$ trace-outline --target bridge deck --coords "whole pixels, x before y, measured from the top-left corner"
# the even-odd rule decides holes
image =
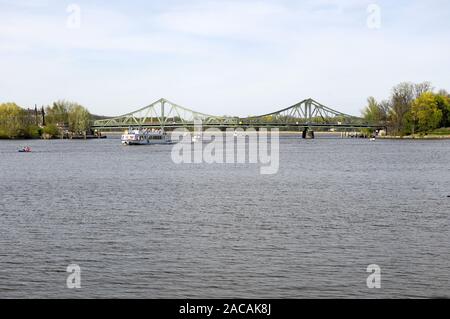
[[[375,129],[385,129],[385,126],[381,125],[359,124],[329,124],[307,123],[300,124],[292,123],[294,124],[276,123],[257,123],[227,124],[219,124],[203,123],[202,126],[204,128],[325,128],[360,129],[364,128]],[[182,124],[177,123],[173,124],[168,123],[164,124],[164,128],[192,128],[196,126],[190,123]],[[128,128],[133,125],[93,125],[93,128],[118,129],[124,129]],[[134,125],[144,128],[161,128],[161,124],[157,123],[151,124]]]

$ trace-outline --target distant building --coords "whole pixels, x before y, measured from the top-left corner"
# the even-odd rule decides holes
[[[45,126],[45,111],[43,107],[42,106],[39,110],[36,105],[34,108],[29,108],[25,110],[28,116],[27,115],[27,120],[29,124],[33,124],[41,127]]]

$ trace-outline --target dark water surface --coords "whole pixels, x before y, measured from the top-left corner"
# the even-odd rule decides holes
[[[309,141],[286,138],[280,144],[280,170],[276,176],[260,176],[258,166],[245,164],[212,165],[174,164],[171,160],[171,146],[122,147],[117,139],[84,141],[26,141],[35,151],[30,154],[19,154],[16,149],[25,142],[0,141],[0,297],[40,298],[53,297],[195,298],[238,297],[248,298],[359,297],[450,297],[450,159],[450,141],[379,141],[328,139]],[[366,267],[376,263],[382,268],[382,289],[372,291],[366,287]],[[73,262],[81,266],[81,290],[66,289],[67,266]]]

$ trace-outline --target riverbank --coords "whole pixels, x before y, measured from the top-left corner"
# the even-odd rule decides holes
[[[21,137],[9,138],[3,138],[5,137],[0,138],[0,141],[4,140],[7,141],[16,141],[37,140],[82,140],[101,139],[105,139],[108,137],[105,135],[98,136],[94,135],[80,136],[76,135],[78,136],[74,136],[54,137],[45,137],[45,136],[33,138],[25,138]]]
[[[0,138],[0,141],[9,141],[13,140],[17,141],[38,140],[83,140],[102,139],[106,139],[108,136],[113,137],[119,137],[123,134],[120,132],[104,132],[99,136],[91,135],[85,136],[78,136],[59,138]],[[429,134],[431,135],[417,135],[411,136],[378,136],[377,139],[396,140],[450,140],[450,135]],[[356,138],[356,137],[342,137],[342,132],[315,132],[315,137],[320,137],[324,138],[328,137],[339,138]],[[301,136],[303,132],[295,131],[282,131],[278,134],[283,137]],[[357,137],[360,138],[364,137]]]
[[[380,139],[401,140],[450,140],[450,135],[427,135],[425,136],[416,135],[412,136],[386,136],[376,137]]]

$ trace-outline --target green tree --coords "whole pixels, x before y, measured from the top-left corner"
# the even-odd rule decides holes
[[[29,125],[29,117],[24,109],[20,108],[19,106],[14,103],[5,103],[0,105],[0,137],[5,138],[18,138],[27,137],[27,132]]]
[[[366,108],[362,111],[363,117],[367,122],[372,123],[378,123],[385,122],[387,118],[387,114],[386,111],[381,104],[378,103],[374,97],[369,97],[367,100],[368,106],[367,104]]]
[[[391,125],[395,132],[402,134],[406,134],[414,130],[414,122],[411,110],[413,101],[418,98],[424,93],[432,91],[432,86],[430,82],[425,82],[417,84],[409,82],[403,82],[394,87],[392,91],[391,102],[391,107],[389,111],[389,117]]]
[[[75,105],[71,107],[71,108],[68,115],[69,125],[69,129],[71,132],[83,134],[87,132],[90,128],[91,120],[91,115],[87,109],[80,105]]]
[[[419,131],[426,133],[430,131],[439,127],[443,116],[442,112],[438,106],[437,96],[431,92],[425,92],[412,102],[411,115],[414,126],[417,124]]]
[[[434,98],[436,98],[437,106],[442,112],[442,118],[440,126],[443,127],[450,127],[450,95],[444,91],[440,91],[440,93]]]
[[[52,124],[60,126],[64,126],[68,127],[69,131],[78,134],[83,134],[89,131],[91,122],[91,115],[87,109],[77,103],[67,101],[63,100],[58,101],[53,103],[52,107],[48,107],[46,110],[47,115],[46,117],[48,125]],[[55,133],[53,126],[50,130]]]
[[[62,100],[52,103],[54,104],[50,107],[46,107],[46,124],[53,124],[66,125],[68,122],[68,116],[70,108],[73,107],[73,103]]]

